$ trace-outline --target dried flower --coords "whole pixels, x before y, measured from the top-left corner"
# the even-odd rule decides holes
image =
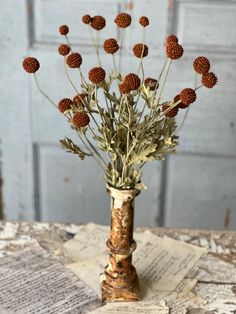
[[[71,99],[67,98],[64,98],[60,100],[58,104],[58,108],[61,113],[63,113],[67,110],[71,109],[71,105],[73,105],[73,103]]]
[[[82,17],[82,22],[85,24],[90,24],[92,20],[91,16],[87,14]]]
[[[58,47],[58,51],[60,55],[65,56],[70,52],[70,47],[66,44],[62,44]]]
[[[182,46],[175,42],[171,42],[167,44],[166,49],[166,53],[167,57],[173,60],[174,60],[178,59],[182,57],[184,51]]]
[[[131,20],[132,20],[130,15],[126,13],[119,13],[115,19],[114,22],[116,23],[118,27],[122,28],[126,28],[131,25]]]
[[[87,113],[83,111],[79,112],[76,112],[73,117],[72,119],[72,123],[75,128],[80,128],[84,127],[88,125],[90,121],[90,119]]]
[[[59,28],[59,33],[62,35],[67,35],[69,32],[69,27],[66,25],[61,25]]]
[[[172,34],[170,35],[166,38],[166,44],[169,44],[170,42],[174,42],[178,43],[178,39],[176,35]]]
[[[191,103],[195,102],[196,98],[197,98],[196,93],[193,89],[189,88],[185,88],[187,89],[183,89],[180,94],[180,98],[182,103],[186,105],[190,105]]]
[[[166,117],[172,118],[176,116],[178,112],[178,108],[176,107],[174,107],[174,108],[167,112],[165,114]],[[164,103],[162,107],[162,112],[164,112],[171,106],[167,103],[169,102],[165,103]]]
[[[24,59],[22,64],[25,71],[29,73],[35,73],[40,68],[40,64],[38,60],[36,58],[32,57],[28,57]]]
[[[205,87],[209,88],[213,88],[217,83],[218,79],[216,75],[212,72],[208,72],[210,73],[203,74],[202,77],[202,83]]]
[[[129,86],[131,90],[137,90],[139,87],[141,83],[140,79],[136,74],[132,73],[131,73],[127,75],[126,76],[124,82],[126,82]]]
[[[153,78],[146,78],[144,81],[144,83],[145,87],[149,87],[150,90],[153,91],[159,87],[159,84],[157,80]]]
[[[97,84],[101,83],[105,79],[106,73],[104,69],[100,67],[95,67],[91,69],[88,74],[89,79],[92,83]]]
[[[66,63],[67,61],[67,65],[71,68],[79,68],[81,66],[82,62],[82,58],[80,54],[78,53],[71,53],[67,58]]]
[[[76,95],[73,99],[73,103],[76,105],[78,105],[82,103],[83,103],[84,99],[88,96],[86,95],[88,94],[83,93]]]
[[[140,16],[139,22],[141,26],[146,27],[149,25],[149,20],[146,16],[142,16],[141,18]]]
[[[144,44],[140,43],[136,44],[135,44],[133,48],[134,55],[138,58],[146,57],[148,54],[148,46]]]
[[[122,94],[129,94],[131,90],[131,89],[128,83],[126,82],[124,82],[119,85],[119,89]]]
[[[112,54],[116,53],[119,49],[119,46],[116,39],[112,38],[111,38],[109,39],[108,39],[104,41],[104,46],[103,44],[104,49],[108,54]]]
[[[176,107],[179,109],[184,109],[188,107],[188,105],[187,105],[182,102],[180,102]],[[180,94],[179,94],[175,96],[174,99],[174,103],[178,102],[180,99]]]
[[[94,16],[92,19],[90,24],[92,28],[98,31],[102,29],[106,26],[106,21],[104,17],[100,16]]]
[[[209,60],[205,57],[204,56],[200,56],[194,60],[193,65],[195,71],[200,74],[207,74],[205,73],[209,72],[210,68],[210,64]]]

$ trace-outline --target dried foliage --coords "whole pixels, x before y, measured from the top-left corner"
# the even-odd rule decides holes
[[[65,25],[60,26],[59,30],[60,34],[65,35],[66,44],[59,46],[59,53],[65,57],[65,75],[76,93],[71,101],[70,97],[62,99],[58,105],[42,91],[35,72],[41,67],[37,59],[29,57],[24,60],[23,66],[26,71],[33,74],[40,92],[53,105],[64,115],[70,126],[78,136],[83,150],[68,137],[60,142],[68,152],[78,155],[82,159],[93,156],[104,171],[106,183],[115,188],[122,189],[143,188],[142,177],[142,168],[147,162],[164,159],[166,154],[174,153],[177,145],[176,124],[175,117],[181,109],[185,109],[196,100],[196,91],[203,85],[193,88],[186,88],[178,92],[173,101],[163,101],[162,96],[171,64],[182,56],[184,51],[182,46],[178,43],[178,38],[172,34],[166,40],[166,53],[167,57],[160,73],[157,78],[145,77],[145,70],[143,66],[143,58],[148,55],[148,47],[145,42],[144,33],[149,22],[147,17],[140,17],[139,22],[143,27],[143,41],[133,46],[133,54],[139,58],[137,70],[130,70],[131,73],[122,73],[120,66],[122,54],[124,33],[126,29],[131,23],[131,16],[126,13],[119,13],[114,21],[120,29],[121,37],[119,44],[115,38],[108,38],[104,43],[103,48],[107,52],[106,57],[112,58],[114,69],[109,71],[103,67],[100,57],[98,44],[93,34],[105,27],[107,21],[101,16],[93,16],[88,15],[83,16],[82,21],[89,28],[97,59],[97,64],[84,75],[81,70],[82,58],[81,54],[72,50],[68,36],[69,28]],[[196,72],[202,74],[202,84],[208,88],[213,87],[217,82],[217,78],[213,72],[209,73],[210,63],[205,57],[201,56],[194,60],[193,66]],[[70,77],[68,68],[76,68],[81,81],[81,88],[77,88]],[[119,56],[119,67],[117,67],[116,60]],[[150,61],[154,63],[154,58]]]

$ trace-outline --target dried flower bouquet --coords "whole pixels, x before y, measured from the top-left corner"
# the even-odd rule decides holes
[[[162,70],[156,78],[146,77],[142,60],[148,56],[149,48],[144,39],[146,30],[149,24],[149,19],[143,15],[139,20],[143,34],[141,43],[134,44],[132,53],[139,61],[138,68],[129,73],[121,74],[122,56],[122,50],[126,28],[130,26],[132,20],[130,15],[126,13],[119,13],[114,21],[120,29],[121,36],[119,44],[116,38],[110,38],[104,41],[103,48],[106,53],[111,55],[113,63],[113,70],[108,72],[103,68],[97,34],[107,25],[104,17],[86,15],[82,17],[82,21],[89,29],[97,57],[97,64],[85,76],[81,68],[83,61],[81,54],[73,51],[68,36],[69,28],[66,24],[59,27],[59,33],[66,38],[66,42],[58,47],[58,53],[64,57],[66,76],[75,92],[74,99],[62,98],[57,105],[41,88],[36,73],[41,65],[35,57],[27,57],[23,62],[24,69],[29,73],[33,73],[38,89],[50,103],[63,114],[72,128],[78,135],[80,142],[75,144],[70,138],[61,139],[61,143],[67,151],[78,155],[82,160],[86,157],[94,157],[104,172],[108,190],[112,198],[112,217],[110,238],[107,243],[110,254],[110,258],[102,279],[102,299],[106,301],[120,301],[139,300],[140,296],[138,280],[135,269],[132,265],[132,253],[135,248],[135,242],[133,238],[133,217],[134,213],[133,200],[144,186],[141,180],[143,166],[150,160],[162,160],[165,154],[174,152],[177,144],[176,125],[175,117],[180,110],[189,109],[190,105],[196,101],[196,91],[203,86],[211,88],[217,84],[217,76],[210,69],[210,62],[206,57],[200,56],[194,60],[193,65],[196,74],[201,75],[201,85],[194,88],[188,87],[181,91],[170,100],[163,101],[162,96],[167,78],[172,62],[182,57],[184,50],[175,35],[168,36],[165,43],[166,57]],[[81,90],[78,90],[69,73],[68,68],[77,69],[80,79]]]

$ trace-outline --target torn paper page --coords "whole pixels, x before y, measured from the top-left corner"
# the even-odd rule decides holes
[[[90,223],[81,228],[78,234],[72,239],[66,242],[63,247],[63,253],[73,259],[78,260],[89,258],[93,256],[100,255],[106,255],[107,252],[106,243],[109,237],[109,227],[101,225]]]
[[[34,245],[14,253],[6,257],[0,258],[0,306],[7,314],[13,312],[19,314],[27,313],[38,314],[86,313],[99,307],[101,303],[94,292],[83,282],[76,276],[63,266],[56,258],[51,255],[40,246]]]
[[[94,311],[90,312],[90,314],[114,314],[118,313],[123,314],[131,314],[135,313],[146,314],[168,314],[169,312],[168,306],[167,308],[164,301],[156,302],[146,302],[140,301],[142,302],[136,302],[116,303],[111,303],[104,306]]]
[[[170,238],[160,238],[148,231],[142,234],[143,239],[139,246],[134,254],[133,262],[138,273],[140,282],[144,283],[159,295],[168,291],[175,291],[175,290],[190,270],[194,267],[201,257],[206,251],[205,249],[179,241],[174,240]]]
[[[163,299],[173,292],[178,293],[185,289],[185,293],[189,292],[196,283],[195,279],[190,280],[185,280],[185,276],[194,269],[194,267],[206,250],[186,243],[168,238],[163,239],[149,232],[146,232],[135,235],[138,243],[137,249],[134,253],[133,258],[133,263],[139,274],[142,297],[148,299],[152,299],[158,297],[158,299]],[[100,232],[101,226],[90,225],[89,229],[85,228],[83,236],[80,238],[79,233],[76,237],[76,244],[81,239],[87,239],[88,241],[82,252],[87,254],[82,254],[82,257],[90,255],[89,259],[78,259],[78,261],[67,266],[93,289],[100,296],[100,288],[99,275],[103,272],[109,258],[104,255],[102,245],[104,230]],[[93,251],[94,243],[97,243],[97,249]],[[91,237],[91,234],[96,234],[96,237]],[[86,229],[89,230],[86,237]],[[74,252],[70,253],[74,256]],[[79,257],[79,251],[77,251]]]

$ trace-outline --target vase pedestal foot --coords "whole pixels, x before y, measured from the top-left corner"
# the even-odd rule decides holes
[[[139,284],[139,281],[136,272],[135,268],[133,268],[132,273],[127,276],[121,276],[118,274],[111,274],[106,269],[103,275],[102,273],[101,281],[102,279],[101,285],[102,301],[107,302],[129,302],[142,300],[141,299]]]

